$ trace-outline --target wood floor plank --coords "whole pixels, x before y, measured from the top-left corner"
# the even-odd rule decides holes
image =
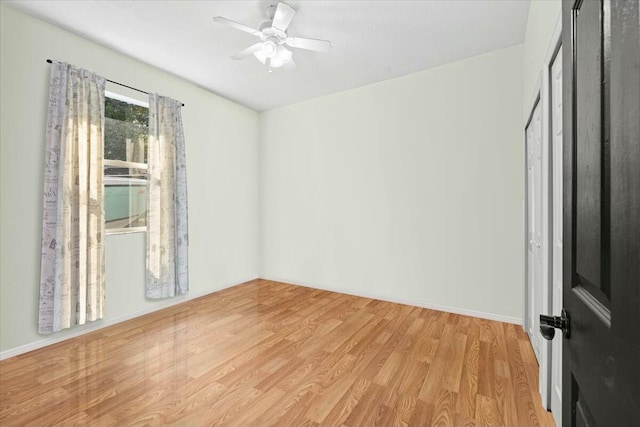
[[[467,343],[460,381],[460,385],[456,407],[456,412],[462,416],[468,417],[470,419],[475,419],[475,412],[476,396],[478,392],[478,375],[480,343],[479,336],[479,329],[470,322],[467,338]]]
[[[522,359],[520,351],[520,347],[516,339],[511,339],[507,341],[507,346],[509,353],[509,358],[511,374],[511,382],[513,391],[515,395],[515,405],[517,412],[518,420],[518,424],[529,423],[532,425],[540,425],[536,403],[532,398],[538,393],[530,388],[526,371]]]
[[[294,405],[290,406],[289,408],[274,424],[278,426],[289,427],[293,427],[309,425],[314,422],[306,416],[308,408],[317,400],[317,396],[313,392],[308,392]]]
[[[363,395],[366,393],[371,384],[369,380],[361,378],[358,378],[352,385],[347,392],[330,411],[321,424],[324,425],[342,425],[353,410],[358,404]]]
[[[446,371],[443,381],[443,387],[448,390],[452,391],[456,393],[459,392],[467,340],[467,336],[462,334],[456,333],[451,347],[447,365],[445,369]]]
[[[445,370],[448,360],[449,353],[454,336],[455,326],[447,323],[442,334],[433,362],[424,381],[418,397],[422,400],[431,403],[435,403],[439,392],[441,388],[443,378],[446,371]]]
[[[493,357],[491,347],[491,343],[483,340],[481,340],[479,346],[479,370],[478,389],[478,393],[486,397],[493,398],[495,397],[495,390],[494,386],[495,382],[494,377],[494,370]]]
[[[345,395],[353,385],[357,378],[355,375],[349,374],[344,374],[321,394],[316,396],[316,399],[310,404],[305,412],[305,417],[317,423],[322,423],[328,416],[332,410]]]
[[[504,425],[498,412],[495,400],[478,393],[477,397],[476,408],[476,419],[475,417],[476,426],[481,427]]]
[[[375,425],[382,425],[381,420],[389,409],[379,403],[384,394],[384,387],[376,384],[372,384],[359,400],[357,404],[353,409],[345,421],[345,425],[360,425],[364,426]]]
[[[397,377],[397,373],[401,366],[403,360],[402,355],[398,352],[392,352],[390,356],[387,358],[382,367],[378,372],[373,381],[376,384],[386,386],[392,379]]]
[[[503,351],[500,339],[496,335],[491,344],[491,350],[493,357],[493,379],[494,383],[493,387],[495,402],[503,423],[506,425],[519,425],[513,384],[511,380],[511,369],[508,376],[501,376],[495,371],[496,364],[504,360],[508,360],[507,354]]]
[[[431,425],[436,426],[449,426],[454,425],[455,417],[455,409],[457,397],[457,394],[442,387],[438,393],[434,405],[434,410]]]
[[[402,378],[398,387],[397,392],[400,395],[405,395],[417,397],[430,366],[423,362],[416,360],[413,361],[408,363],[407,368]]]
[[[417,400],[412,414],[409,423],[410,426],[430,426],[432,421],[434,410],[434,405],[421,400]]]
[[[276,387],[274,387],[259,397],[251,406],[251,410],[237,411],[234,417],[229,418],[224,422],[229,425],[247,426],[252,425],[271,425],[265,418],[265,413],[276,405],[284,396],[286,392]]]
[[[265,280],[255,280],[0,362],[0,425],[119,426],[125,425],[218,426],[300,426],[553,425],[553,417],[541,406],[537,386],[538,366],[528,339],[520,326]]]
[[[390,408],[389,415],[382,425],[404,427],[410,425],[410,421],[416,405],[416,399],[414,396],[404,395],[399,395],[394,405],[386,405]]]

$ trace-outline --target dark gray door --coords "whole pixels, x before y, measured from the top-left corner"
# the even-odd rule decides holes
[[[564,305],[569,317],[570,336],[563,342],[563,426],[640,426],[640,45],[638,0],[571,0],[563,2],[563,18],[564,184],[564,213],[563,288]]]

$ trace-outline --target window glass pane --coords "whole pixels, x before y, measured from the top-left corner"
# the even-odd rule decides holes
[[[104,173],[105,201],[105,218],[107,231],[125,231],[132,228],[146,227],[147,171],[146,167],[147,157],[148,129],[148,108],[124,101],[106,97],[105,102]]]
[[[147,178],[133,178],[125,176],[111,175],[105,175],[104,181],[105,189],[105,207],[106,229],[119,229],[146,226],[146,216]]]
[[[105,140],[104,155],[105,159],[126,161],[140,163],[146,163],[147,159],[148,125],[149,116],[148,108],[128,103],[118,100],[110,98],[106,98],[105,103]]]

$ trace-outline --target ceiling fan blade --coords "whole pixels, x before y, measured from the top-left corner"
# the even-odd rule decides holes
[[[257,30],[236,22],[220,16],[217,16],[212,19],[218,23],[224,25],[249,33],[256,36],[260,36],[262,34],[261,31]]]
[[[296,37],[288,37],[285,42],[288,45],[295,48],[310,50],[320,52],[328,52],[331,48],[331,41],[304,38]]]
[[[284,3],[278,3],[274,16],[272,23],[272,26],[283,31],[285,31],[291,22],[296,12],[292,7]]]
[[[232,58],[238,60],[256,52],[262,48],[263,43],[257,43],[237,53],[230,58]]]

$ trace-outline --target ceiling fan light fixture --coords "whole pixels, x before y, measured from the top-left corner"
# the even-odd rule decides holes
[[[261,63],[265,64],[268,58],[261,49],[255,52],[254,51],[254,55]]]
[[[283,46],[278,46],[277,50],[277,54],[272,59],[271,63],[273,68],[279,68],[286,64],[292,60],[292,52],[287,49]]]
[[[276,55],[277,51],[277,44],[270,40],[264,43],[262,48],[262,52],[266,58],[267,57],[272,58]]]

